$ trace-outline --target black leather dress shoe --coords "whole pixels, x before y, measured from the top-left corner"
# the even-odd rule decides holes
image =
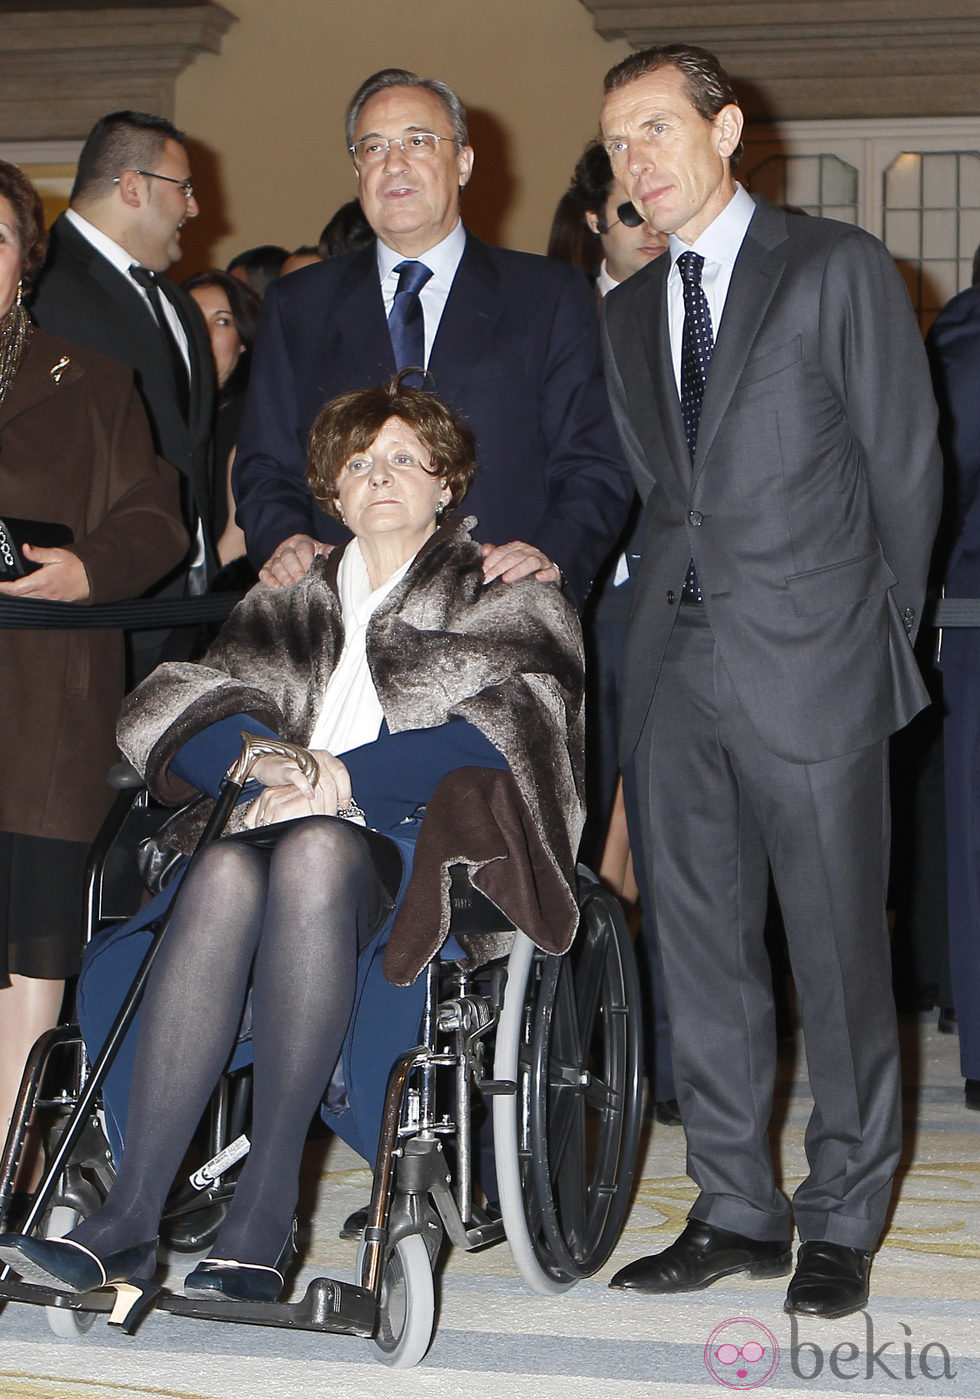
[[[788,1288],[784,1311],[832,1319],[845,1316],[866,1306],[869,1294],[870,1253],[850,1247],[823,1241],[806,1241],[801,1244],[798,1253],[796,1270]]]
[[[968,1109],[975,1110],[980,1110],[980,1080],[967,1078],[965,1081],[965,1105]]]
[[[639,1259],[618,1272],[609,1283],[610,1288],[654,1294],[700,1290],[728,1275],[744,1272],[754,1277],[775,1277],[785,1275],[791,1269],[792,1253],[787,1243],[753,1239],[695,1220],[689,1222],[677,1240],[661,1253]]]

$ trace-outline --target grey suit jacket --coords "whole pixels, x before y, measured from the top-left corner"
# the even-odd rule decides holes
[[[609,294],[605,306],[608,389],[645,509],[625,670],[622,754],[627,758],[637,743],[657,681],[689,558],[696,561],[713,636],[749,719],[769,749],[792,761],[818,761],[856,750],[895,732],[929,701],[910,648],[924,597],[928,562],[940,507],[941,467],[936,438],[936,412],[922,343],[903,283],[886,249],[868,233],[840,222],[786,214],[757,197],[757,207],[736,262],[706,385],[695,461],[688,454],[669,348],[666,289],[670,258],[659,259]]]

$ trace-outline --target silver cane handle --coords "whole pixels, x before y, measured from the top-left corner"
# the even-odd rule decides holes
[[[226,780],[244,788],[253,766],[259,758],[268,755],[284,756],[296,762],[313,787],[317,785],[319,774],[319,765],[311,752],[302,746],[283,740],[261,736],[242,730],[242,748],[239,756],[226,773]]]

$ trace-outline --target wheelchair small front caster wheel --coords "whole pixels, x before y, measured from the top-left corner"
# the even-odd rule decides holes
[[[81,1311],[71,1307],[48,1306],[43,1309],[49,1329],[57,1336],[64,1339],[76,1339],[87,1333],[96,1321],[98,1314],[94,1311]],[[86,1216],[72,1205],[55,1203],[49,1210],[42,1223],[41,1234],[45,1239],[61,1239]]]
[[[405,1235],[386,1252],[382,1282],[378,1326],[371,1343],[380,1362],[393,1368],[409,1368],[418,1364],[426,1354],[431,1343],[435,1318],[435,1302],[432,1269],[426,1244],[420,1234]],[[360,1279],[364,1247],[362,1243],[358,1256],[357,1275]]]

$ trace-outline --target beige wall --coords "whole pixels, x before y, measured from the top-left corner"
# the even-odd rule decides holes
[[[188,133],[202,214],[185,232],[185,257],[173,273],[184,275],[208,263],[223,265],[235,252],[265,241],[292,246],[315,241],[329,215],[356,192],[353,171],[343,146],[342,119],[349,96],[363,78],[380,67],[398,65],[443,78],[458,91],[469,111],[477,164],[463,210],[470,228],[490,241],[543,253],[553,210],[581,150],[595,130],[602,77],[606,69],[629,51],[625,42],[600,40],[581,0],[381,0],[350,4],[335,0],[221,0],[238,19],[224,38],[221,54],[199,56],[177,82],[176,120]]]

